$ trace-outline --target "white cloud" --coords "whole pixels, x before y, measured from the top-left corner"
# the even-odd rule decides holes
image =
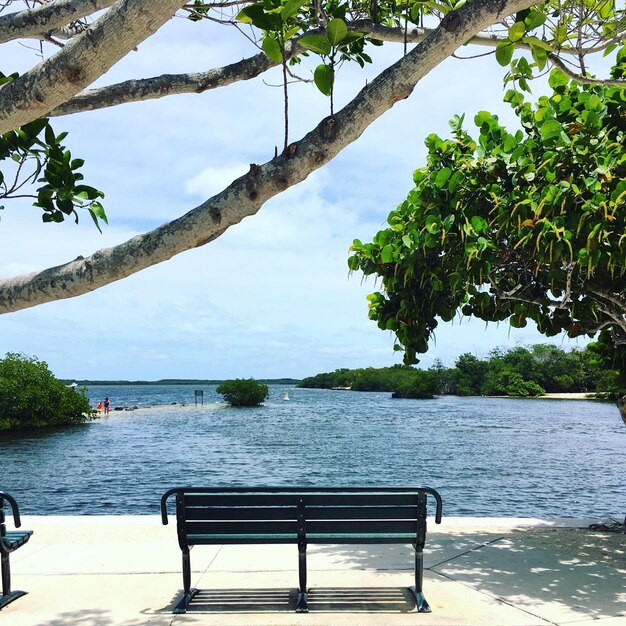
[[[210,166],[206,167],[199,173],[188,180],[185,184],[185,189],[188,194],[199,197],[204,200],[218,193],[228,186],[232,181],[246,173],[249,167],[243,164],[236,164],[229,166]]]

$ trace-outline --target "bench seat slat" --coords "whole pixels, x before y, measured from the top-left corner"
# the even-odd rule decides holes
[[[306,506],[364,506],[381,505],[400,506],[417,505],[417,496],[415,491],[411,492],[391,493],[380,492],[362,493],[344,493],[340,492],[322,493],[243,493],[239,494],[235,493],[185,493],[185,507],[212,506],[297,506],[299,498],[304,500]]]
[[[26,543],[30,538],[34,531],[7,531],[6,535],[2,537],[3,548],[8,549],[8,552],[11,552],[15,550]]]

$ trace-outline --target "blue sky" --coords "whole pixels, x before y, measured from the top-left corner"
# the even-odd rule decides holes
[[[347,273],[348,248],[354,238],[369,240],[384,224],[389,211],[402,201],[412,184],[412,171],[424,164],[424,138],[430,133],[448,134],[448,119],[465,111],[468,126],[478,110],[494,111],[511,126],[515,123],[508,106],[502,103],[504,71],[492,57],[467,61],[448,59],[419,84],[410,98],[397,105],[327,166],[266,205],[212,243],[86,295],[5,315],[0,320],[0,352],[20,351],[45,360],[56,375],[66,378],[124,379],[266,377],[301,377],[342,367],[388,366],[401,361],[393,349],[393,337],[367,319],[366,294],[376,289],[373,281]],[[282,143],[282,99],[279,72],[273,71],[259,79],[196,95],[177,96],[52,120],[56,131],[69,130],[67,144],[75,157],[86,158],[85,181],[103,190],[110,225],[100,235],[89,218],[57,225],[42,225],[39,211],[23,202],[7,202],[0,221],[0,277],[8,277],[62,263],[118,243],[188,211],[246,171],[251,163],[265,163]],[[256,53],[251,43],[230,29],[174,19],[104,76],[98,84],[162,74],[212,69]],[[549,341],[529,327],[522,330],[466,319],[442,325],[422,363],[427,368],[437,357],[450,367],[463,351],[484,356],[494,347]],[[328,113],[328,100],[309,84],[293,84],[290,89],[290,140],[297,140]],[[339,73],[336,100],[338,110],[373,76],[377,66],[365,69],[343,67]],[[23,71],[36,60],[34,52],[16,43],[5,46],[2,71]],[[387,44],[370,52],[388,61],[403,53],[401,46]],[[566,348],[580,345],[559,337],[550,340]],[[304,65],[297,71],[309,79],[310,67]]]

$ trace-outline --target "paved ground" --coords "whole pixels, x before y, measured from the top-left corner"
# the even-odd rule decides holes
[[[155,626],[263,625],[433,625],[528,626],[554,624],[621,626],[626,625],[626,535],[579,530],[595,520],[561,521],[449,518],[440,527],[430,523],[425,554],[424,592],[434,612],[418,615],[406,587],[413,582],[413,550],[408,546],[310,546],[309,553],[310,614],[295,614],[293,610],[297,579],[297,549],[293,546],[198,546],[192,552],[193,584],[201,590],[186,615],[175,616],[170,613],[181,590],[180,557],[174,523],[163,528],[158,517],[23,517],[23,528],[35,530],[32,540],[11,556],[13,587],[30,592],[0,612],[0,626]]]

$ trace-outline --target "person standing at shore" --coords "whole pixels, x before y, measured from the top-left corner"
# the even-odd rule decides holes
[[[97,410],[98,416],[101,416],[102,414],[103,409],[103,405],[102,401],[100,401],[97,406]]]
[[[110,402],[108,397],[105,397],[104,402],[104,416],[109,415],[110,406]]]

